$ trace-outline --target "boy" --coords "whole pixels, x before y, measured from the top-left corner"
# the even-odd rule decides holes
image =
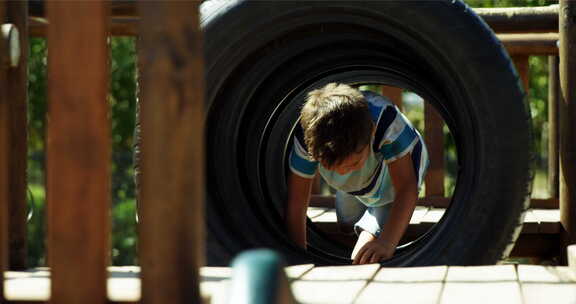
[[[286,223],[290,236],[300,246],[306,249],[306,213],[312,181],[316,173],[320,174],[328,184],[337,189],[336,206],[338,221],[341,226],[353,224],[358,239],[351,256],[354,264],[377,263],[392,256],[409,222],[429,163],[427,151],[422,138],[402,113],[389,101],[380,95],[366,91],[361,91],[344,84],[330,83],[324,87],[310,92],[306,102],[301,111],[300,122],[295,131],[293,150],[290,155],[290,175],[288,181],[289,190]]]

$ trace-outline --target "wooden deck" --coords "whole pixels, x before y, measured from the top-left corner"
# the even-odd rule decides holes
[[[562,249],[559,241],[561,229],[559,209],[529,209],[525,216],[522,231],[510,256],[521,257],[534,257],[540,259],[546,259],[557,257]],[[333,208],[321,207],[310,207],[308,210],[308,217],[323,231],[333,240],[352,246],[357,238],[352,235],[345,235],[341,234],[337,223],[335,210]],[[440,220],[444,214],[446,209],[440,208],[417,206],[414,212],[409,225],[401,243],[405,243],[415,239],[424,233]]]
[[[296,299],[300,303],[467,303],[576,303],[576,267],[561,267],[526,265],[509,265],[458,267],[439,266],[406,268],[382,268],[376,264],[353,266],[315,267],[313,265],[302,265],[286,267],[286,272]],[[49,298],[50,274],[48,269],[35,269],[27,272],[7,272],[5,276],[6,296],[7,301],[27,301],[31,303],[43,302]],[[139,267],[109,267],[108,296],[111,301],[134,303],[140,299]],[[227,290],[233,269],[225,267],[203,267],[201,271],[201,291],[206,303],[222,303],[226,301]]]
[[[560,209],[531,209],[526,212],[522,233],[530,233],[553,234],[560,232]],[[417,206],[410,221],[409,230],[415,230],[428,229],[440,220],[444,214],[446,209],[442,208],[437,208]],[[311,207],[308,210],[308,217],[314,222],[321,225],[328,232],[337,232],[336,213],[333,208]]]

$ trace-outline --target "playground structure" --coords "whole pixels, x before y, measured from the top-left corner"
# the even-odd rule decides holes
[[[141,193],[140,253],[143,302],[174,303],[197,302],[200,296],[199,283],[198,267],[203,264],[202,223],[203,103],[201,32],[198,28],[198,2],[138,2],[138,15],[133,2],[76,2],[48,1],[45,13],[51,24],[29,18],[26,2],[0,2],[0,17],[15,25],[20,33],[20,45],[25,55],[28,35],[47,35],[50,54],[59,54],[49,58],[50,115],[48,152],[49,256],[51,271],[51,302],[56,303],[105,303],[108,258],[109,154],[109,124],[106,116],[107,64],[107,34],[140,34],[139,54],[142,60],[141,83],[142,128],[145,135],[142,145],[142,166]],[[551,158],[551,189],[560,189],[548,200],[532,200],[531,207],[541,209],[559,208],[562,222],[553,224],[559,253],[569,242],[574,242],[575,230],[575,121],[574,81],[575,65],[574,3],[561,1],[560,7],[519,10],[520,14],[503,21],[499,10],[479,11],[496,32],[520,31],[539,32],[559,31],[559,34],[517,34],[500,36],[514,60],[527,87],[527,55],[552,55],[551,62],[559,62],[560,99],[551,98],[550,109],[558,109],[558,119],[551,110],[551,138],[559,138],[549,151],[559,151],[559,160]],[[25,269],[25,136],[20,136],[26,128],[26,57],[22,56],[16,68],[4,64],[0,79],[0,169],[0,233],[0,268]],[[428,201],[435,207],[446,207],[442,188],[437,184],[427,188]],[[9,57],[11,41],[0,40],[1,58]],[[430,185],[442,175],[442,165],[431,169]],[[429,114],[426,128],[438,129],[438,120]],[[441,151],[431,147],[433,157],[441,163]],[[367,278],[375,278],[378,267],[369,268]],[[78,77],[77,66],[84,66],[83,77]],[[84,180],[83,185],[70,192],[70,185],[75,185]],[[544,251],[549,242],[535,250],[536,254]],[[299,274],[312,275],[310,266]],[[533,22],[536,17],[546,22]],[[550,95],[559,97],[554,89]]]

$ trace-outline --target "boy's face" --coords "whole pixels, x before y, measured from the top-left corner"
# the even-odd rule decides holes
[[[324,166],[326,169],[337,172],[338,174],[343,175],[356,170],[362,168],[365,162],[369,157],[371,145],[367,144],[361,151],[350,155],[338,164],[331,167]]]

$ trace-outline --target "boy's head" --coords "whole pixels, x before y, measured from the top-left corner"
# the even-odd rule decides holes
[[[309,92],[307,100],[301,112],[301,118],[300,122],[304,131],[305,142],[312,157],[321,163],[325,168],[336,171],[341,174],[360,168],[369,155],[370,149],[370,144],[374,127],[369,110],[368,105],[363,96],[356,88],[343,84],[331,83],[321,88]]]

